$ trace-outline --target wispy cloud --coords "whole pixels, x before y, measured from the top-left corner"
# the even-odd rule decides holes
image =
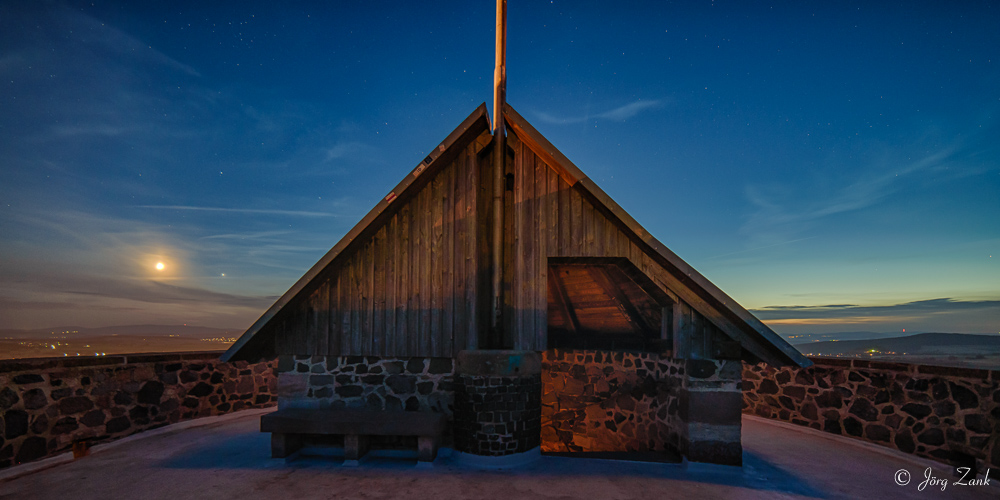
[[[53,311],[64,303],[84,304],[96,311],[104,308],[141,307],[160,311],[171,309],[174,320],[186,318],[192,307],[209,315],[213,310],[233,315],[255,316],[273,301],[273,294],[280,292],[335,242],[335,237],[322,233],[288,231],[266,221],[251,224],[268,228],[240,233],[238,220],[231,227],[236,230],[207,235],[202,227],[185,225],[180,217],[164,224],[65,210],[48,210],[21,214],[10,219],[11,239],[0,241],[0,297],[7,297],[10,307],[0,305],[0,329],[16,318],[26,316],[14,302],[24,302],[23,307],[37,310],[51,303]],[[158,272],[154,267],[157,262],[166,262],[167,270]],[[45,320],[42,315],[24,321]]]
[[[775,247],[787,245],[816,238],[815,235],[814,237],[800,238],[778,242],[761,246],[758,246],[733,252],[729,252],[705,258],[705,260],[719,259],[725,257],[753,252],[760,250],[769,249]]]
[[[291,234],[291,231],[261,231],[260,232],[232,233],[215,234],[201,237],[202,240],[241,240],[260,241],[271,240],[275,238]]]
[[[10,312],[11,311],[45,311],[45,313],[75,311],[86,311],[94,309],[94,303],[77,300],[60,300],[68,297],[60,297],[60,299],[55,299],[51,296],[35,300],[29,300],[19,297],[7,297],[0,295],[0,311]],[[133,306],[110,306],[103,310],[140,312],[145,308],[142,304],[137,304]],[[5,328],[10,327],[10,324],[6,323],[0,328]]]
[[[762,320],[772,323],[789,323],[810,324],[834,322],[849,323],[897,320],[904,318],[909,319],[924,318],[937,315],[964,312],[990,310],[1000,311],[1000,300],[959,300],[951,298],[938,298],[891,305],[877,306],[864,306],[852,304],[838,304],[805,306],[801,305],[781,306],[770,306],[750,311]]]
[[[651,100],[649,101],[638,101],[595,115],[596,118],[615,120],[626,120],[635,116],[644,111],[660,107],[662,103],[658,100]]]
[[[812,222],[835,215],[861,210],[873,206],[896,191],[897,183],[913,175],[941,167],[949,162],[954,153],[954,149],[944,149],[919,160],[898,166],[873,168],[876,174],[863,174],[842,185],[804,196],[800,188],[795,190],[780,186],[765,187],[753,184],[745,186],[745,195],[754,210],[739,231],[760,241],[789,240],[797,233],[810,227]]]
[[[113,53],[122,58],[142,61],[146,63],[158,65],[193,76],[201,76],[197,70],[153,48],[147,43],[106,23],[93,18],[73,9],[58,6],[52,11],[54,21],[66,27],[69,33],[75,32],[85,34],[80,40],[83,45]]]
[[[346,141],[344,142],[339,142],[326,149],[324,161],[327,162],[344,158],[358,159],[371,158],[377,155],[378,151],[376,148],[367,144],[355,141]]]
[[[3,318],[0,328],[44,328],[62,324],[86,326],[105,326],[110,323],[185,323],[238,326],[250,324],[273,301],[275,297],[230,296],[208,293],[204,290],[186,288],[157,290],[158,285],[130,287],[126,284],[119,284],[103,291],[65,292],[38,292],[18,290],[16,295],[0,294],[0,312]]]
[[[5,269],[5,277],[0,279],[7,289],[16,287],[28,292],[24,295],[31,296],[38,291],[54,297],[83,296],[119,299],[137,302],[182,304],[199,303],[223,306],[260,308],[268,305],[277,297],[244,295],[215,291],[196,286],[177,285],[145,277],[132,277],[117,275],[96,274],[70,269],[60,266],[60,270],[34,270],[30,272],[20,272],[9,269]],[[69,301],[78,303],[79,299]]]
[[[209,244],[218,243],[220,247],[216,253],[220,254],[238,252],[243,255],[247,265],[259,271],[264,268],[287,270],[294,274],[304,271],[304,265],[302,261],[289,262],[289,255],[322,255],[333,246],[333,239],[328,236],[305,235],[289,231],[264,231],[262,232],[232,233],[203,236],[199,240]]]
[[[274,215],[304,217],[341,217],[341,215],[327,212],[300,211],[294,210],[251,209],[237,208],[213,207],[174,205],[141,205],[136,208],[172,210],[197,211],[218,212],[241,214],[251,214]]]
[[[60,263],[17,260],[0,264],[0,328],[21,327],[42,327],[64,322],[103,325],[111,318],[115,321],[147,322],[154,318],[177,322],[190,322],[197,318],[231,324],[242,324],[249,321],[272,303],[276,297],[264,294],[240,293],[237,286],[236,293],[210,289],[200,285],[201,280],[179,279],[177,284],[130,274],[128,264],[121,266],[125,273],[103,272],[95,273],[91,268]]]
[[[41,119],[32,120],[49,126],[48,132],[57,139],[80,134],[115,134],[138,127],[155,125],[157,117],[163,117],[163,101],[150,97],[150,89],[163,88],[157,84],[169,77],[181,77],[189,88],[201,78],[196,69],[164,54],[149,43],[80,11],[55,2],[34,2],[18,6],[0,5],[0,18],[4,19],[3,28],[7,33],[3,57],[0,61],[0,75],[14,86],[10,93],[18,98],[9,102],[13,109]]]
[[[584,122],[592,120],[600,120],[623,121],[630,119],[645,111],[662,107],[665,103],[661,100],[639,100],[607,111],[596,113],[577,116],[558,116],[540,111],[535,113],[539,120],[549,123],[558,124],[571,124]]]
[[[113,137],[122,135],[131,131],[131,130],[125,127],[105,124],[91,124],[87,125],[67,126],[58,126],[53,128],[52,132],[56,137],[91,136],[102,136]]]
[[[63,292],[73,294],[122,299],[158,304],[167,303],[181,304],[196,303],[211,303],[217,306],[227,306],[248,307],[256,309],[264,309],[275,300],[277,296],[245,296],[218,292],[195,287],[181,286],[150,280],[130,280],[104,279],[97,277],[83,277],[80,284],[84,286],[74,289],[64,289]]]
[[[788,325],[812,327],[827,326],[837,326],[846,327],[849,325],[878,325],[888,323],[915,322],[921,319],[919,316],[845,316],[833,318],[795,318],[773,319],[765,320],[768,325]]]

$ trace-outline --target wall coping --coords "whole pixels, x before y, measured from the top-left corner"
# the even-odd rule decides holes
[[[827,358],[819,357],[808,357],[817,366],[822,366],[859,369],[877,369],[908,373],[915,375],[938,375],[974,378],[985,380],[1000,381],[1000,370],[992,370],[972,368],[953,367],[919,364],[914,364],[891,361],[882,361],[858,359]]]
[[[520,377],[541,374],[541,356],[537,351],[514,350],[462,350],[457,356],[455,366],[455,373],[461,375],[511,377]]]
[[[0,360],[0,373],[41,370],[57,368],[71,368],[95,366],[120,365],[139,363],[203,360],[217,360],[225,350],[214,351],[193,351],[162,353],[133,353],[104,356],[84,356],[37,358],[20,358]],[[877,369],[908,373],[916,375],[944,375],[1000,381],[1000,370],[954,367],[886,361],[817,357],[808,357],[817,366],[863,369]]]

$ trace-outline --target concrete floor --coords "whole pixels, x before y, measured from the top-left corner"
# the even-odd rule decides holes
[[[0,499],[159,499],[202,498],[225,499],[271,498],[512,499],[658,499],[681,498],[743,499],[808,498],[923,498],[1000,499],[1000,476],[1000,471],[990,471],[991,486],[956,486],[950,468],[883,448],[782,423],[745,416],[743,423],[744,465],[742,471],[694,470],[681,465],[544,456],[529,466],[507,470],[480,470],[458,464],[445,451],[431,467],[417,468],[414,461],[398,458],[370,458],[357,468],[344,468],[335,459],[305,458],[289,462],[269,458],[269,435],[258,432],[260,415],[270,410],[252,410],[226,416],[206,418],[158,429],[95,448],[89,456],[76,460],[67,455],[0,471]],[[939,483],[917,490],[930,464],[933,477],[948,480],[944,492]],[[912,480],[903,487],[894,480],[899,470],[907,470]]]

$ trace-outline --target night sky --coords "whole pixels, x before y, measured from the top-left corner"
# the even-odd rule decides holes
[[[549,2],[509,1],[508,102],[658,239],[779,333],[874,331],[1000,333],[1000,6],[995,2]],[[0,14],[0,329],[179,323],[245,329],[482,102],[492,105],[495,4],[480,2],[1,2]]]

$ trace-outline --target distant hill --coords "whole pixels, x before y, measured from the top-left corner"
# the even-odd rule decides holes
[[[127,353],[205,351],[217,351],[226,349],[243,333],[244,329],[231,329],[178,325],[129,325],[96,328],[60,327],[32,330],[0,330],[0,359],[79,356],[98,356]]]
[[[916,333],[894,332],[851,331],[851,332],[816,333],[796,334],[787,334],[781,335],[792,344],[807,343],[821,341],[869,340],[870,339],[879,339],[911,336]]]
[[[806,355],[846,355],[851,356],[867,354],[884,355],[943,355],[966,354],[989,354],[1000,353],[1000,335],[957,334],[953,333],[924,333],[902,337],[854,340],[806,342],[793,342],[793,345]]]
[[[85,337],[131,335],[161,336],[202,337],[227,336],[240,336],[245,329],[233,328],[228,329],[196,326],[178,325],[126,325],[91,328],[72,326],[66,326],[29,330],[18,330],[12,329],[0,330],[0,338],[23,339],[42,339],[60,336],[71,337]]]

